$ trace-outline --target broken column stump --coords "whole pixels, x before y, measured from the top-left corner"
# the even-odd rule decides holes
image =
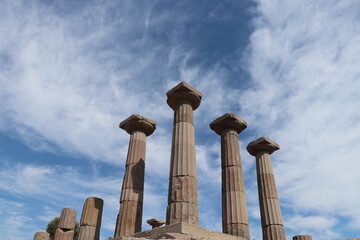
[[[34,236],[33,240],[49,240],[50,238],[50,234],[46,232],[36,232]]]
[[[102,214],[103,206],[103,200],[99,198],[94,197],[90,197],[88,198],[87,198],[84,204],[80,223],[80,231],[79,235],[78,240],[99,240]]]
[[[76,210],[69,208],[63,208],[61,214],[58,227],[56,230],[54,240],[73,240],[74,234],[74,230],[76,222]]]

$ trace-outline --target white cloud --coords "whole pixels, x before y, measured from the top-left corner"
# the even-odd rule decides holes
[[[148,138],[147,155],[144,218],[165,215],[168,169],[170,155],[172,110],[167,106],[165,92],[181,80],[186,80],[205,94],[201,105],[195,112],[195,123],[199,180],[200,218],[205,227],[219,230],[220,187],[219,182],[220,138],[207,127],[211,121],[226,112],[235,111],[248,122],[248,128],[240,137],[252,236],[258,240],[260,233],[257,193],[255,181],[254,159],[246,153],[245,144],[254,138],[266,135],[278,142],[282,148],[273,157],[280,198],[285,210],[285,223],[292,233],[296,222],[304,220],[323,230],[321,234],[305,225],[301,227],[322,237],[331,234],[345,234],[333,229],[338,217],[344,217],[353,223],[349,227],[358,229],[360,222],[357,200],[360,196],[353,184],[360,181],[356,171],[360,166],[356,159],[360,152],[356,147],[360,134],[359,66],[360,46],[358,19],[358,3],[354,1],[259,1],[248,51],[243,60],[236,59],[228,63],[237,66],[240,62],[246,64],[255,85],[243,88],[242,83],[229,85],[228,71],[220,64],[214,64],[210,70],[189,62],[196,54],[194,49],[184,47],[181,38],[186,24],[196,17],[193,13],[176,12],[176,8],[155,12],[154,3],[145,3],[141,7],[130,1],[118,5],[117,1],[91,2],[82,8],[71,9],[59,2],[52,6],[33,1],[31,4],[21,0],[4,3],[1,8],[0,35],[0,130],[23,140],[25,144],[40,152],[45,151],[89,158],[88,163],[96,165],[92,160],[122,167],[125,160],[129,136],[116,125],[135,111],[158,122],[158,129]],[[25,163],[5,166],[0,172],[0,189],[10,194],[34,198],[48,196],[60,212],[64,198],[80,211],[84,199],[91,194],[104,198],[106,208],[104,212],[103,229],[113,232],[117,212],[122,176],[103,177],[95,171],[88,176],[78,168],[59,167],[59,161],[43,166]],[[224,6],[220,5],[209,12],[209,20],[218,21]],[[49,205],[44,216],[50,216],[56,211]],[[149,32],[160,36],[161,42],[153,38]],[[25,215],[15,215],[22,222]],[[211,207],[218,209],[211,212],[206,211]],[[221,21],[229,21],[222,16]]]
[[[335,218],[346,217],[359,229],[358,201],[360,194],[355,184],[360,181],[357,170],[360,166],[356,159],[360,152],[356,144],[360,139],[360,126],[359,122],[360,96],[358,92],[360,88],[359,76],[360,52],[360,41],[357,9],[360,5],[355,1],[284,1],[280,0],[269,2],[259,0],[258,5],[259,16],[255,21],[255,31],[252,33],[248,66],[255,83],[254,87],[245,92],[240,98],[243,116],[258,134],[256,137],[266,135],[279,143],[282,150],[273,154],[277,182],[281,200],[286,211],[292,211],[316,214],[321,214],[321,217],[307,217],[305,222],[315,227],[329,232],[321,237],[339,234],[346,234],[346,226],[342,226],[343,232],[334,229]],[[300,221],[299,216],[295,215],[286,219],[285,226],[296,226],[294,222]]]

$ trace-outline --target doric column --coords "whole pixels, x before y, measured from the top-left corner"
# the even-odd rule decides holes
[[[63,208],[61,214],[59,221],[58,227],[56,230],[54,240],[69,240],[73,239],[75,226],[76,222],[76,210],[69,208]]]
[[[248,152],[252,155],[256,157],[256,164],[258,188],[259,198],[261,217],[263,236],[263,240],[286,240],[279,200],[278,198],[274,176],[270,154],[279,149],[279,145],[273,141],[266,137],[262,137],[258,139],[249,143],[247,147]]]
[[[130,141],[128,149],[125,172],[123,180],[120,202],[120,208],[117,220],[114,237],[128,236],[141,231],[142,218],[143,202],[144,176],[146,144],[146,137],[152,134],[156,127],[156,123],[153,121],[139,115],[134,114],[120,123],[120,127],[130,134]]]
[[[103,200],[99,198],[93,197],[88,197],[85,202],[83,207],[81,219],[80,224],[80,230],[78,240],[99,240],[101,223],[102,214],[103,206]]]
[[[246,128],[247,124],[243,119],[232,113],[227,113],[213,121],[210,125],[211,129],[221,136],[221,157],[222,179],[222,212],[223,232],[248,239],[250,239],[246,201],[244,182],[238,137],[238,134]]]
[[[298,236],[294,236],[293,239],[294,240],[312,240],[312,237],[309,235],[296,235]]]
[[[50,238],[50,234],[46,232],[36,232],[34,236],[33,240],[49,240]]]
[[[202,93],[185,82],[182,82],[167,92],[167,103],[174,111],[173,133],[172,140],[169,183],[168,202],[166,224],[173,224],[181,222],[192,224],[198,224],[198,207],[197,184],[196,165],[195,144],[193,112],[200,104]]]

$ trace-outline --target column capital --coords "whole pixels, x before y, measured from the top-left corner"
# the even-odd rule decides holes
[[[229,129],[233,129],[238,133],[242,132],[247,126],[247,125],[246,121],[236,115],[237,114],[231,113],[225,113],[225,114],[211,122],[209,127],[219,135],[221,135],[223,131]]]
[[[201,92],[184,81],[183,81],[171,89],[166,93],[167,97],[167,102],[170,107],[174,110],[176,109],[177,103],[178,101],[185,100],[191,102],[193,109],[194,110],[198,108],[200,104],[202,96]]]
[[[119,125],[120,128],[125,130],[127,133],[132,134],[132,132],[136,131],[137,130],[142,131],[148,136],[152,134],[156,128],[156,122],[146,118],[137,114],[134,114],[122,121]]]
[[[266,137],[261,137],[249,143],[247,147],[247,151],[252,155],[255,156],[260,152],[267,152],[270,154],[271,154],[275,151],[279,150],[280,148],[280,147],[277,143]]]

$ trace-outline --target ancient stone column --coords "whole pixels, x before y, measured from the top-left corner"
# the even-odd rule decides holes
[[[293,239],[294,240],[312,240],[312,237],[309,235],[296,235],[298,236],[294,236]]]
[[[114,237],[128,236],[141,231],[143,203],[144,178],[146,143],[146,137],[152,134],[156,127],[156,123],[153,121],[139,115],[134,114],[120,123],[120,127],[130,134],[130,139],[126,163],[126,167],[122,187],[120,201],[120,208],[117,220]]]
[[[50,234],[46,232],[36,232],[34,236],[33,240],[49,240],[50,238]]]
[[[248,152],[252,155],[256,157],[256,164],[258,188],[259,198],[261,217],[263,237],[263,240],[286,240],[279,200],[278,198],[274,176],[270,154],[279,149],[279,145],[273,141],[266,137],[262,137],[258,139],[249,143],[247,147]]]
[[[76,222],[76,210],[69,208],[63,208],[61,214],[59,221],[58,227],[56,230],[54,240],[72,240],[74,236],[74,230]]]
[[[198,224],[198,207],[197,182],[195,148],[194,123],[193,116],[193,111],[200,105],[202,93],[185,82],[182,82],[167,92],[167,103],[174,111],[173,133],[170,166],[169,186],[168,197],[168,203],[166,219],[166,224],[173,224],[181,222],[192,224]]]
[[[85,202],[83,207],[81,219],[80,224],[80,230],[78,240],[99,240],[101,223],[102,214],[103,206],[103,200],[99,198],[93,197],[88,197]]]
[[[222,212],[223,232],[248,239],[250,239],[246,201],[244,182],[238,137],[238,134],[246,128],[247,124],[243,119],[232,113],[227,113],[216,119],[210,124],[210,128],[216,132],[217,134],[221,136],[221,157],[222,179]]]

